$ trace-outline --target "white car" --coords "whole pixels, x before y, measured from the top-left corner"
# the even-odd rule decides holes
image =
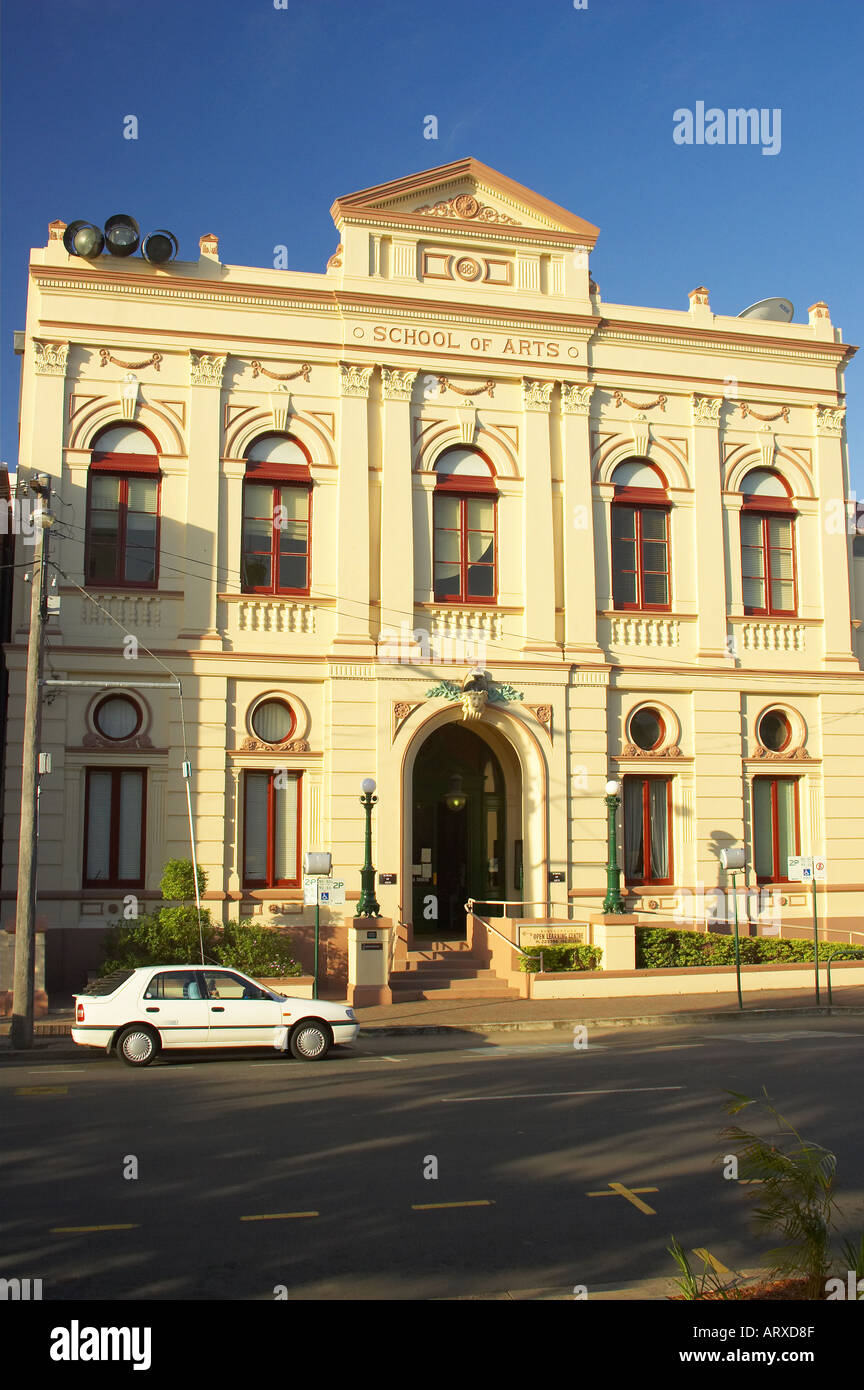
[[[163,1049],[270,1047],[303,1060],[321,1060],[334,1044],[354,1042],[360,1029],[353,1009],[343,1004],[277,994],[237,969],[218,966],[172,965],[119,970],[91,984],[85,992],[74,996],[75,1020],[71,1035],[76,1044],[116,1052],[128,1066],[149,1066]]]

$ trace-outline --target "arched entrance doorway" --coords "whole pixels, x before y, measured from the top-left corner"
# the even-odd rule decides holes
[[[507,878],[513,876],[521,834],[517,787],[506,785],[514,780],[514,773],[506,781],[502,763],[490,743],[462,723],[450,722],[432,732],[419,751],[414,764],[412,798],[413,934],[415,938],[464,939],[466,930],[464,903],[470,897],[483,902],[519,897]]]

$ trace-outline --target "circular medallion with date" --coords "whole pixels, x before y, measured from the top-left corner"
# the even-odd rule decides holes
[[[477,261],[469,257],[462,257],[455,263],[455,273],[460,278],[467,281],[475,281],[481,276],[481,266]]]

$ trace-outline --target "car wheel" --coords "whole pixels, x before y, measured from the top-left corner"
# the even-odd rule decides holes
[[[290,1050],[293,1057],[306,1061],[318,1061],[326,1056],[332,1045],[332,1032],[326,1024],[316,1020],[307,1020],[298,1024],[293,1030],[290,1040]]]
[[[159,1036],[150,1028],[143,1025],[132,1025],[122,1030],[117,1039],[116,1050],[123,1062],[130,1066],[137,1067],[147,1066],[158,1056],[160,1049]]]

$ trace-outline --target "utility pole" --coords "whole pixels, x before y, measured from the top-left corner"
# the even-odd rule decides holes
[[[38,765],[41,722],[41,683],[43,663],[47,529],[54,522],[49,512],[50,480],[43,474],[30,479],[30,486],[41,501],[35,519],[29,633],[25,688],[25,712],[17,889],[13,1000],[10,1040],[12,1048],[30,1048],[33,1042],[35,949],[35,902],[36,898]]]

